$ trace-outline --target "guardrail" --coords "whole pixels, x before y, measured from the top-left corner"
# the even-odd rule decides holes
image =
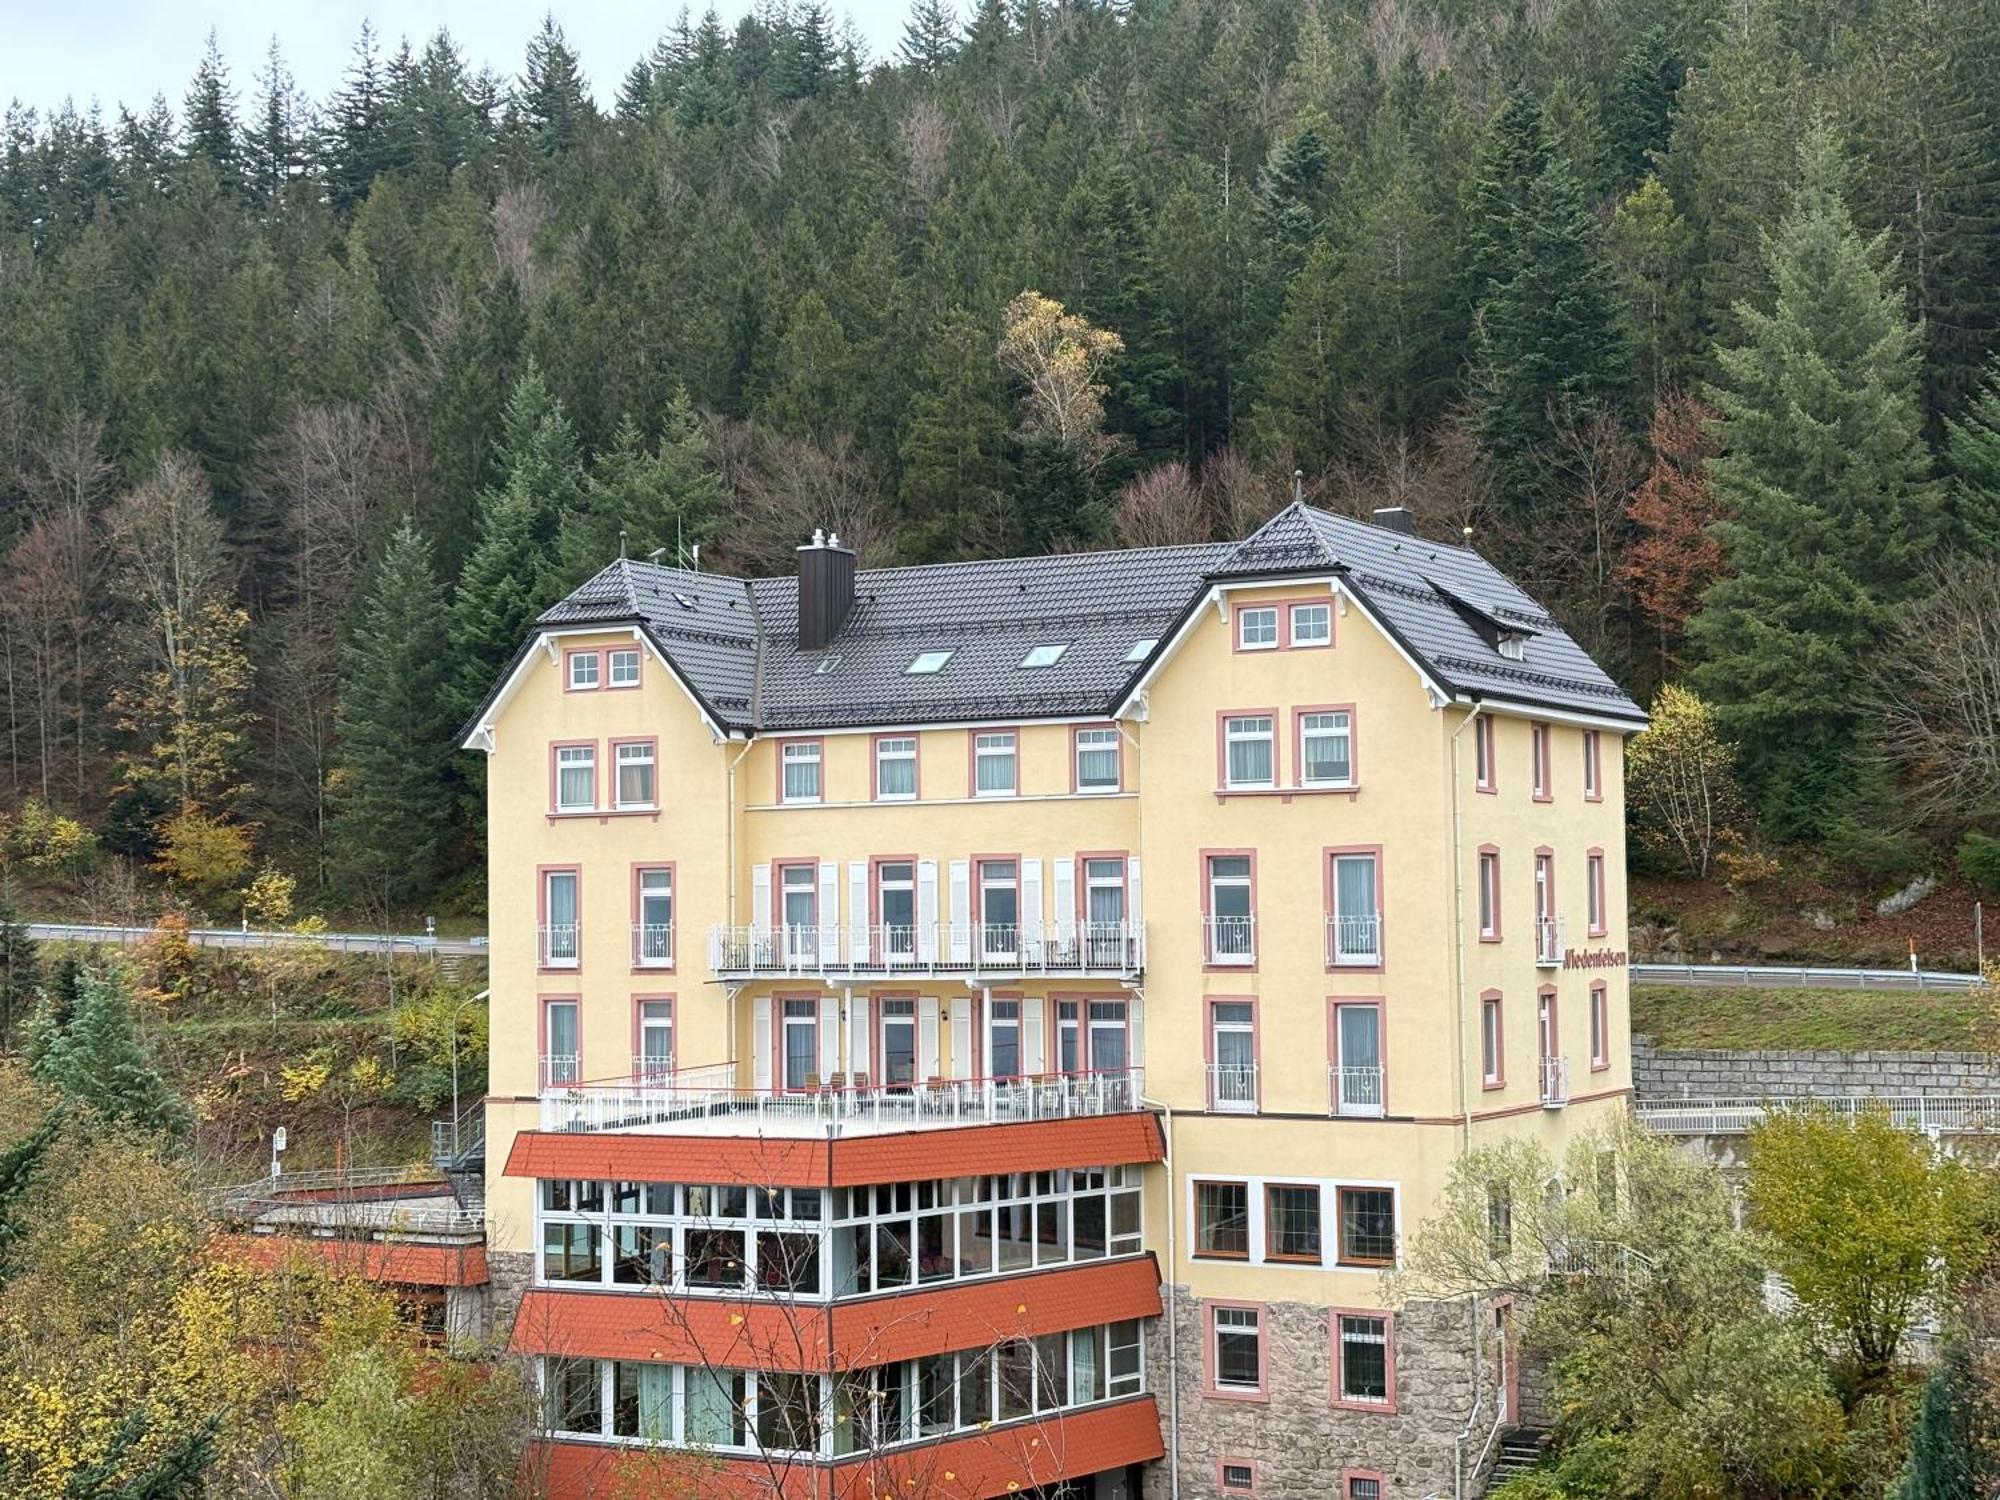
[[[1737,965],[1683,965],[1652,963],[1630,964],[1630,980],[1635,985],[1658,984],[1800,988],[1853,988],[1966,990],[1980,983],[1980,975],[1950,971]]]
[[[1735,1098],[1635,1101],[1633,1108],[1638,1122],[1659,1133],[1682,1136],[1743,1135],[1775,1111],[1794,1110],[1825,1113],[1839,1119],[1851,1119],[1870,1110],[1884,1110],[1893,1122],[1908,1129],[1945,1134],[2000,1134],[2000,1093],[1953,1095],[1802,1096],[1797,1098],[1757,1099]]]
[[[484,956],[488,951],[487,938],[443,939],[427,935],[326,932],[220,928],[188,930],[187,940],[199,946],[232,947],[318,947],[334,951],[371,953],[394,952],[444,956]],[[29,936],[38,941],[133,945],[156,938],[162,929],[155,927],[49,923],[28,923]]]

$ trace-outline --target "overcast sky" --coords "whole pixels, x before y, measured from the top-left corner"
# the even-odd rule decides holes
[[[475,68],[485,64],[506,79],[518,74],[526,40],[550,8],[580,55],[597,98],[609,102],[624,71],[675,21],[680,0],[462,0],[425,0],[393,4],[383,0],[165,0],[0,0],[0,96],[45,109],[71,97],[82,110],[95,97],[112,120],[120,102],[141,106],[162,91],[177,109],[211,26],[216,30],[242,108],[248,103],[270,39],[274,32],[298,84],[318,102],[337,84],[364,18],[371,19],[389,49],[403,34],[419,41],[443,25],[457,38]],[[851,15],[875,58],[889,55],[900,38],[907,0],[835,0],[834,13]],[[718,13],[730,24],[752,7],[753,0],[713,0]]]

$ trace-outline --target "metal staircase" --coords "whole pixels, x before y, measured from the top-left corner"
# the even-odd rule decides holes
[[[1511,1428],[1502,1435],[1493,1465],[1482,1494],[1490,1495],[1512,1480],[1534,1470],[1540,1463],[1548,1434],[1545,1430],[1526,1426]]]
[[[477,1212],[484,1207],[485,1127],[484,1100],[479,1100],[466,1107],[456,1119],[435,1121],[432,1125],[432,1162],[450,1184],[455,1199],[465,1210]]]

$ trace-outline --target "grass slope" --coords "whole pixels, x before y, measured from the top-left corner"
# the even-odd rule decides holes
[[[1634,986],[1631,1001],[1633,1032],[1665,1047],[1740,1049],[1909,1050],[1967,1050],[1979,1047],[1974,1027],[1982,1012],[1978,1002],[1966,993],[1940,991],[1824,990],[1658,986]]]

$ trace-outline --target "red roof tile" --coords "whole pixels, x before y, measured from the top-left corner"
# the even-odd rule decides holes
[[[822,1186],[850,1186],[969,1175],[1160,1161],[1164,1143],[1157,1119],[1147,1112],[1070,1119],[847,1136],[832,1143],[806,1138],[659,1134],[523,1132],[515,1137],[504,1172],[508,1176],[734,1183],[756,1186]]]
[[[330,1269],[374,1282],[430,1286],[473,1286],[487,1284],[489,1277],[484,1244],[443,1245],[394,1241],[385,1242],[290,1234],[229,1234],[214,1236],[212,1243],[218,1252],[266,1266],[290,1254],[304,1253],[326,1263]]]
[[[1162,1308],[1158,1264],[1149,1256],[913,1291],[836,1304],[832,1314],[834,1360],[839,1368],[856,1368],[1125,1319],[1157,1316]],[[526,1294],[514,1324],[511,1347],[517,1352],[767,1368],[825,1368],[828,1312],[822,1305],[536,1288]]]

